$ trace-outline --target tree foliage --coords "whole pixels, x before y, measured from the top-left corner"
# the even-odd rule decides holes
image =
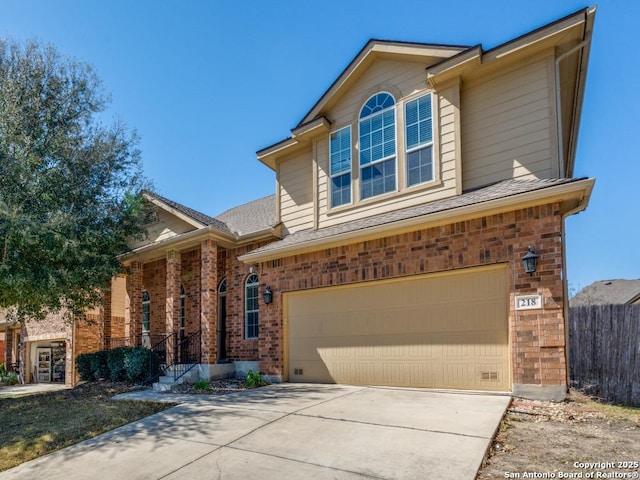
[[[54,47],[33,42],[25,45],[0,40],[0,308],[7,308],[14,320],[41,319],[49,312],[63,312],[69,316],[79,315],[101,302],[101,289],[108,288],[111,277],[121,269],[116,256],[127,250],[127,239],[141,234],[141,191],[145,186],[136,134],[118,122],[106,126],[99,120],[109,101],[94,70],[87,64],[62,56]]]

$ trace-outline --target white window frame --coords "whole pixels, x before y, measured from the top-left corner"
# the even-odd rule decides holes
[[[431,182],[435,180],[435,151],[434,139],[435,131],[433,123],[434,123],[434,98],[432,92],[430,92],[407,101],[404,104],[404,127],[405,149],[405,171],[407,188],[411,188]],[[407,109],[412,102],[417,102],[425,97],[429,97],[431,109],[431,141],[419,143],[411,148],[408,147],[408,130],[409,126],[407,119]],[[409,164],[409,154],[429,147],[431,148],[431,179],[411,184],[410,185]]]
[[[352,129],[350,124],[344,127],[330,133],[329,138],[329,169],[330,173],[329,178],[329,204],[330,208],[335,208],[346,205],[349,205],[353,203],[353,176],[352,167],[353,163],[352,152]],[[349,138],[349,169],[334,173],[332,170],[332,164],[331,159],[333,155],[331,138],[335,134],[339,134],[347,129]],[[349,201],[334,205],[333,200],[333,179],[348,175],[349,175]]]
[[[259,328],[259,280],[257,274],[250,274],[245,281],[245,339],[249,340],[258,338]],[[256,336],[249,336],[249,319],[252,314],[255,314],[256,324],[255,326],[256,330]],[[255,308],[250,308],[249,299],[255,299]],[[255,289],[255,296],[249,296],[250,292],[254,287]]]
[[[365,201],[377,197],[398,191],[398,121],[396,113],[397,102],[394,95],[386,91],[380,91],[372,95],[363,103],[358,115],[358,134],[359,150],[358,157],[359,179],[359,201]],[[393,111],[394,150],[393,155],[389,155],[363,165],[361,163],[363,149],[361,143],[362,139],[361,126],[363,122],[379,115],[383,115],[387,111]],[[394,187],[391,191],[386,191],[380,194],[363,197],[363,169],[386,162],[393,159],[394,165]],[[393,100],[393,105],[365,116],[361,118],[362,111],[368,102],[374,97],[383,94],[388,94]]]

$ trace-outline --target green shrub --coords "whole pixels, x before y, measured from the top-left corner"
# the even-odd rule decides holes
[[[6,370],[4,363],[0,363],[0,384],[13,385],[18,384],[18,376],[16,372],[10,372]]]
[[[150,364],[154,365],[158,365],[157,356],[149,349],[142,347],[134,347],[127,350],[124,357],[124,365],[127,379],[132,382],[137,383],[142,383],[157,372],[150,370]]]
[[[128,380],[135,383],[141,383],[157,372],[160,363],[157,355],[148,348],[140,347],[121,347],[115,349],[82,354],[76,356],[76,366],[81,379],[87,381],[94,381],[100,379],[109,379],[113,381],[123,381]]]
[[[262,376],[259,371],[254,372],[250,369],[248,372],[243,384],[245,388],[255,388],[264,386],[268,385],[268,381],[267,383]]]
[[[89,353],[84,353],[78,355],[76,359],[76,367],[81,380],[91,382],[96,380],[92,367],[91,360],[93,354]]]
[[[123,381],[127,378],[124,361],[126,353],[132,347],[120,347],[107,351],[107,364],[109,371],[109,379],[115,382]]]
[[[192,388],[195,392],[199,392],[206,393],[212,391],[212,390],[211,386],[209,382],[204,380],[201,380],[195,383],[194,383]]]
[[[109,368],[107,362],[108,355],[108,351],[102,351],[98,351],[91,354],[90,359],[91,368],[96,380],[101,379],[109,379]]]

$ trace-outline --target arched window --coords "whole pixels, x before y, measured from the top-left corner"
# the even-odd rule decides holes
[[[370,97],[361,109],[359,117],[359,156],[360,178],[360,198],[364,199],[390,192],[396,190],[396,143],[395,120],[395,99],[391,94],[383,92]]]
[[[145,289],[142,293],[142,342],[143,346],[149,347],[150,331],[150,295]]]
[[[246,278],[245,287],[245,339],[253,339],[258,338],[258,321],[259,305],[258,288],[259,284],[257,275],[253,274]]]
[[[180,337],[183,338],[185,337],[186,317],[186,299],[185,290],[183,286],[181,286],[180,291]]]
[[[219,294],[226,294],[227,290],[227,281],[226,277],[224,277],[219,284],[218,291]]]

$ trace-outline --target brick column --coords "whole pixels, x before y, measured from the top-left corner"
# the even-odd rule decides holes
[[[138,261],[133,261],[129,268],[129,272],[126,279],[126,285],[128,301],[128,308],[125,309],[125,335],[129,338],[131,345],[135,345],[135,340],[142,332],[141,316],[142,312],[142,294],[143,272],[143,264]]]
[[[166,334],[175,333],[176,335],[175,339],[179,340],[177,336],[179,329],[180,299],[181,254],[173,249],[172,251],[167,252],[166,263],[166,276],[165,315]],[[173,364],[174,356],[178,356],[178,343],[173,344],[173,352],[167,352],[169,362]]]
[[[217,269],[217,244],[211,240],[204,240],[201,244],[200,294],[200,323],[202,334],[201,340],[202,354],[202,364],[215,364],[217,360],[217,286],[218,282]]]

